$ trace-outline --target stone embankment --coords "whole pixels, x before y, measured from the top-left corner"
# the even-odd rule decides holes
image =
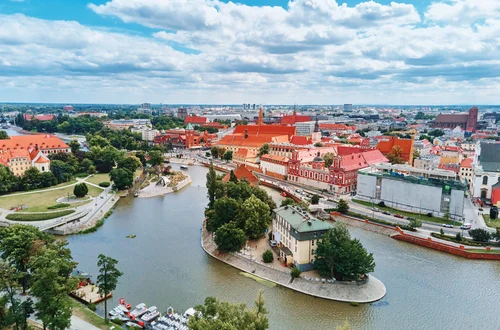
[[[369,221],[355,218],[343,215],[337,212],[330,213],[331,217],[335,222],[339,222],[344,223],[350,226],[356,227],[362,229],[391,237],[394,234],[398,233],[395,227],[393,227],[381,224],[374,223]]]
[[[263,263],[257,262],[236,254],[220,254],[217,250],[211,234],[206,231],[203,224],[202,233],[202,246],[206,253],[213,257],[242,271],[301,293],[324,299],[333,300],[342,302],[361,303],[370,303],[382,299],[386,294],[386,288],[382,282],[373,276],[369,276],[369,280],[360,284],[348,282],[347,283],[335,281],[331,283],[317,279],[307,280],[303,278],[297,278],[292,281],[289,273],[270,267]]]
[[[192,181],[189,175],[187,175],[187,178],[179,182],[176,186],[172,187],[166,187],[168,186],[160,187],[154,187],[150,188],[148,187],[144,189],[139,191],[137,197],[142,198],[146,198],[160,196],[170,193],[178,191],[182,189],[191,183]]]

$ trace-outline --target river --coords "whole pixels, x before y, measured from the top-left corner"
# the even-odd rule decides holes
[[[97,274],[96,260],[99,253],[114,257],[119,261],[118,268],[124,272],[110,305],[117,304],[119,297],[124,297],[132,304],[144,303],[157,306],[164,312],[169,305],[181,311],[203,302],[206,296],[214,296],[223,300],[252,304],[259,290],[263,290],[269,314],[271,329],[333,329],[347,320],[354,329],[498,329],[500,318],[498,311],[498,293],[500,289],[500,263],[492,261],[471,261],[391,239],[387,237],[353,228],[349,228],[352,235],[360,239],[366,248],[373,253],[377,264],[374,275],[385,283],[388,295],[378,303],[356,306],[314,298],[279,287],[268,287],[239,275],[239,271],[208,256],[200,247],[200,228],[204,209],[207,203],[205,183],[206,168],[190,166],[189,171],[193,181],[192,185],[177,193],[149,199],[128,198],[120,200],[113,214],[96,233],[68,237],[74,259],[80,263],[79,268]],[[281,197],[277,191],[268,190],[278,202]],[[128,234],[137,234],[135,239],[126,239]]]

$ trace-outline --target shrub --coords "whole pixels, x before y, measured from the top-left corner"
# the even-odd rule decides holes
[[[423,222],[418,219],[412,219],[409,221],[409,225],[412,229],[413,228],[421,227]]]
[[[440,234],[443,235],[444,235],[444,231],[443,228],[440,228]],[[459,234],[458,232],[457,234]]]
[[[86,184],[85,183],[81,183],[76,185],[75,184],[74,192],[73,192],[76,197],[81,198],[85,196],[88,192],[88,188]]]
[[[99,186],[102,187],[106,188],[110,186],[112,184],[109,182],[103,182],[99,183]]]
[[[385,207],[386,206],[384,201],[380,201],[377,205],[380,207]]]
[[[292,278],[298,278],[300,276],[301,272],[297,267],[293,266],[291,270],[291,274]]]
[[[311,204],[316,205],[319,203],[320,197],[320,196],[316,194],[312,196],[311,200]]]
[[[47,209],[57,209],[62,208],[69,207],[72,205],[65,203],[60,203],[58,204],[57,204],[47,207]]]
[[[118,318],[114,318],[110,321],[113,323],[120,326],[123,324],[123,321]]]
[[[272,251],[269,249],[268,249],[262,254],[262,258],[265,264],[266,263],[271,263],[273,261],[274,257]]]
[[[428,215],[426,216],[432,218],[433,217],[433,213],[431,212],[429,212],[425,215]]]
[[[92,303],[90,303],[86,306],[92,311],[95,312],[96,310],[96,305]]]
[[[474,229],[469,231],[469,235],[471,236],[474,241],[483,242],[487,242],[490,240],[491,236],[491,234],[486,230],[478,228],[479,229]]]
[[[458,232],[455,237],[456,240],[460,242],[462,241],[462,237],[460,232]]]

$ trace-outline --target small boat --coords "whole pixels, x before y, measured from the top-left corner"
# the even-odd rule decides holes
[[[153,320],[160,315],[159,311],[158,311],[156,306],[151,306],[153,307],[148,308],[147,312],[141,317],[141,321],[142,320],[146,322],[149,322]]]
[[[123,297],[122,299],[121,297],[120,301],[120,305],[124,306],[128,309],[130,309],[131,308],[131,304],[128,304]]]
[[[146,313],[147,309],[146,305],[143,303],[139,303],[131,313],[130,311],[130,317],[134,319],[141,316]]]
[[[127,308],[126,307],[122,305],[118,305],[114,310],[116,310],[118,312],[125,313],[129,312]]]
[[[182,165],[180,167],[181,170],[188,170],[188,166]]]
[[[132,322],[130,321],[126,323],[126,326],[129,328],[134,328],[134,327],[138,328],[142,328],[144,327],[140,325]]]
[[[135,193],[134,191],[134,197],[138,197],[139,195],[140,194],[136,191]]]

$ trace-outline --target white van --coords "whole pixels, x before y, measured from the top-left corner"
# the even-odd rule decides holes
[[[472,228],[472,224],[470,223],[466,223],[464,224],[459,228],[461,229],[470,230]]]

